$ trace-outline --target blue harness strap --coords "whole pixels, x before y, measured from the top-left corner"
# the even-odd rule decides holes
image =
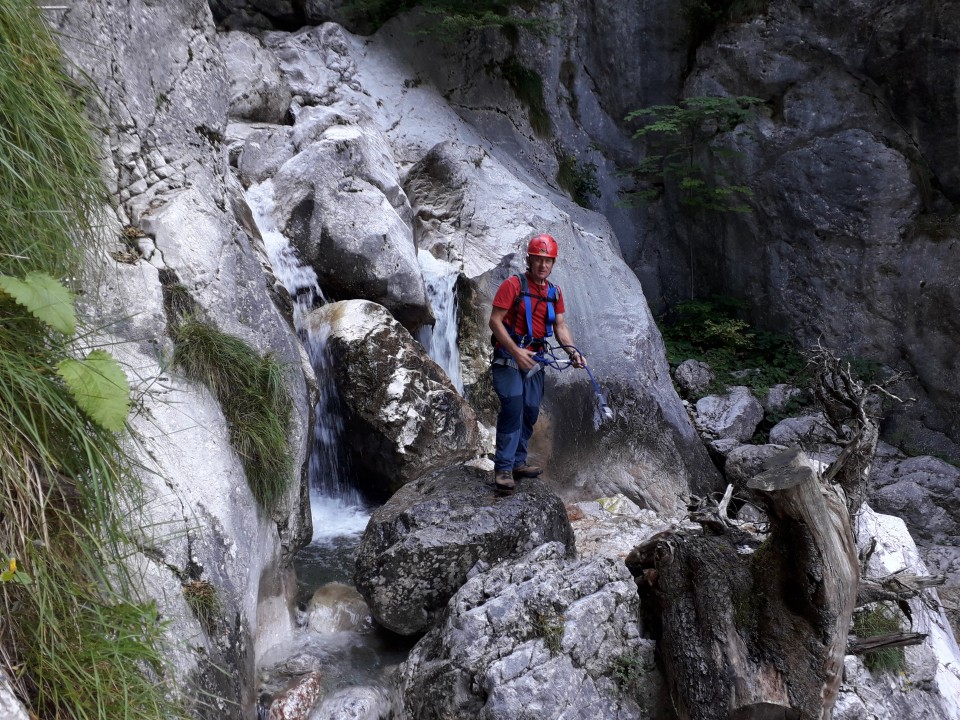
[[[541,341],[552,336],[556,317],[555,309],[557,290],[556,286],[548,282],[548,290],[546,299],[547,309],[545,328],[545,335],[541,338],[533,337],[533,308],[531,298],[535,297],[529,292],[526,275],[518,275],[521,292],[525,306],[526,334],[521,338],[523,347],[535,341]]]

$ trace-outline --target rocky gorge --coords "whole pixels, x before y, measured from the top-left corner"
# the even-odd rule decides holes
[[[137,401],[129,420],[145,500],[138,543],[129,560],[167,626],[171,652],[163,680],[196,717],[345,718],[960,718],[960,653],[940,601],[957,600],[956,336],[957,86],[956,3],[857,2],[842,10],[820,3],[746,3],[704,27],[677,3],[516,3],[513,16],[550,22],[550,32],[471,28],[451,42],[420,31],[435,19],[412,4],[381,25],[358,16],[353,2],[314,0],[79,0],[43,11],[75,73],[96,90],[87,109],[102,134],[103,165],[113,197],[102,255],[80,305],[123,366]],[[837,524],[858,579],[829,621],[841,628],[830,637],[804,607],[786,605],[784,625],[803,624],[818,666],[810,673],[786,651],[761,659],[762,609],[729,591],[692,609],[693,655],[749,657],[746,686],[728,694],[679,680],[669,646],[666,560],[714,535],[733,538],[728,555],[757,559],[778,513],[750,492],[780,452],[802,448],[810,481],[841,505],[847,496],[823,477],[858,437],[810,409],[755,435],[772,402],[743,386],[717,391],[688,365],[672,372],[654,315],[691,290],[748,298],[751,320],[912,374],[907,390],[918,402],[892,411],[870,453],[865,503]],[[493,495],[488,455],[497,402],[488,381],[489,303],[500,282],[523,267],[524,242],[541,230],[557,237],[562,255],[552,279],[564,288],[570,322],[616,416],[600,424],[589,383],[574,371],[553,374],[532,450],[546,471],[507,499]],[[293,458],[278,501],[265,508],[250,489],[220,398],[170,364],[183,303],[199,318],[280,362],[293,407],[287,435]],[[699,151],[708,170],[740,172],[752,189],[749,214],[688,212],[670,186],[656,202],[637,208],[616,203],[644,149],[623,119],[632,109],[708,95],[752,95],[764,103],[752,119]],[[905,607],[900,629],[925,636],[905,648],[900,673],[878,670],[846,647],[859,580],[944,573],[945,589],[885,590],[884,600]],[[310,509],[326,493],[371,518],[349,552],[350,577],[298,590],[294,559],[313,538],[335,533],[335,521]],[[460,384],[416,338],[440,321],[424,266],[436,260],[455,274],[453,327]],[[360,681],[336,666],[363,637],[391,648]],[[826,582],[815,564],[783,586],[819,603]],[[198,613],[183,588],[199,581],[217,590],[215,619]],[[559,179],[570,160],[596,184],[585,198]],[[0,703],[26,716],[5,680]],[[812,541],[795,552],[804,561],[821,549]],[[814,653],[833,644],[835,666]],[[718,506],[729,484],[738,499]],[[750,631],[717,639],[735,624]],[[517,79],[540,86],[538,100]],[[349,646],[316,645],[322,635]]]

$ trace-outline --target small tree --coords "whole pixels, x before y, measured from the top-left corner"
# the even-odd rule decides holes
[[[713,143],[716,138],[732,130],[753,116],[762,100],[748,96],[727,97],[711,96],[698,96],[684,99],[678,105],[658,105],[633,111],[625,118],[628,122],[640,120],[644,123],[632,136],[646,141],[647,153],[640,165],[624,172],[637,180],[638,189],[624,194],[626,204],[633,205],[652,201],[660,197],[668,185],[676,186],[680,203],[703,210],[747,212],[749,208],[742,201],[753,194],[747,185],[729,182],[721,170],[708,171],[697,161],[701,153],[706,152],[710,158],[740,155]]]

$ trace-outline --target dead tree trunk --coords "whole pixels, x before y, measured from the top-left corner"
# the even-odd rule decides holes
[[[660,649],[678,716],[683,720],[824,720],[830,717],[839,690],[848,631],[857,595],[859,564],[849,515],[842,495],[820,481],[798,451],[789,451],[768,461],[768,470],[750,482],[765,506],[772,525],[768,538],[751,552],[752,537],[733,528],[719,535],[661,535],[632,552],[627,564],[646,580],[645,601],[655,604],[660,624]]]

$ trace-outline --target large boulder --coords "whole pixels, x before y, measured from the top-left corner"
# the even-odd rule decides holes
[[[480,436],[474,412],[458,393],[444,372],[384,307],[368,301],[353,300],[328,304],[310,313],[309,324],[314,336],[325,338],[340,396],[346,408],[345,423],[353,476],[361,489],[380,495],[387,495],[430,470],[477,456],[480,451]]]
[[[408,635],[422,633],[435,624],[451,596],[466,582],[469,572],[476,566],[488,566],[518,556],[545,543],[556,541],[573,554],[573,536],[562,502],[539,480],[523,480],[514,494],[503,498],[494,491],[489,472],[466,465],[439,470],[403,487],[372,515],[357,553],[355,583],[378,622],[395,632]]]
[[[258,37],[238,31],[219,34],[218,39],[226,64],[230,90],[230,116],[234,118],[271,123],[281,123],[285,120],[292,98],[290,90],[284,84],[276,57],[265,48]]]
[[[552,543],[472,577],[452,598],[442,623],[416,644],[402,668],[399,682],[404,711],[420,720],[560,720],[634,720],[654,717],[662,697],[662,682],[655,667],[655,641],[640,637],[639,599],[634,580],[622,562],[608,557],[572,561],[562,543]]]

